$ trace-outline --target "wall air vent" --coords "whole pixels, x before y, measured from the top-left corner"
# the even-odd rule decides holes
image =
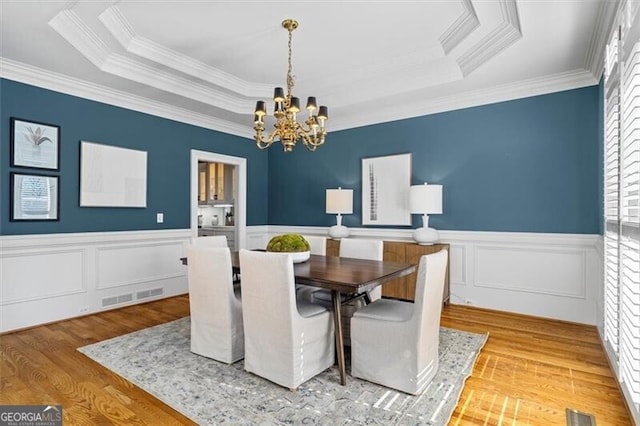
[[[157,289],[153,289],[149,290],[150,296],[154,297],[155,296],[160,296],[164,294],[164,289],[162,288],[155,288]]]
[[[114,297],[103,298],[102,301],[102,307],[104,307],[114,305],[118,303],[118,300],[117,296],[112,296]]]
[[[104,298],[102,300],[102,307],[105,307],[124,303],[131,302],[133,299],[133,294],[129,293],[130,294],[126,294],[115,296]]]
[[[572,409],[566,408],[566,414],[567,426],[596,426],[596,421],[594,416],[590,414],[585,413]]]
[[[133,299],[133,295],[131,294],[126,294],[124,295],[119,295],[117,299],[119,304],[122,303],[131,302]]]
[[[157,289],[152,289],[140,291],[139,290],[136,294],[136,298],[138,299],[142,299],[152,297],[161,296],[165,293],[163,288],[155,288]]]

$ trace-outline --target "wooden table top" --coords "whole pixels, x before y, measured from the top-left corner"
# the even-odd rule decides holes
[[[294,273],[297,284],[303,284],[331,290],[336,290],[344,294],[358,294],[370,290],[384,282],[410,274],[416,270],[416,265],[387,261],[381,261],[329,256],[311,255],[308,261],[294,264]],[[234,272],[240,272],[239,252],[232,252],[232,263]],[[186,258],[181,259],[186,265]]]

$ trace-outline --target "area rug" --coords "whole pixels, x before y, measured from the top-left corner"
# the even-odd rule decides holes
[[[177,320],[80,348],[80,352],[135,384],[200,425],[235,424],[260,424],[267,425],[290,424],[332,425],[349,423],[362,424],[407,424],[446,425],[455,408],[466,379],[471,373],[476,359],[488,336],[445,328],[440,329],[439,370],[433,381],[422,395],[413,396],[349,376],[345,387],[339,384],[339,373],[335,366],[303,384],[293,392],[243,370],[242,360],[230,366],[190,352],[190,317]]]

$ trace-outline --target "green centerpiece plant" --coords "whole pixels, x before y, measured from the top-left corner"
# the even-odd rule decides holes
[[[307,240],[301,234],[289,233],[291,234],[286,234],[275,236],[271,238],[266,248],[267,252],[306,252],[310,251],[310,246]]]

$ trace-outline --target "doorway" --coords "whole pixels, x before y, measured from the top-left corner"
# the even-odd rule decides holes
[[[204,151],[195,150],[191,150],[191,181],[190,185],[191,221],[191,232],[193,237],[198,237],[199,191],[199,162],[216,163],[233,166],[234,177],[236,182],[234,206],[233,207],[233,221],[235,228],[235,249],[238,250],[246,247],[246,174],[246,159],[244,158],[231,156]]]

